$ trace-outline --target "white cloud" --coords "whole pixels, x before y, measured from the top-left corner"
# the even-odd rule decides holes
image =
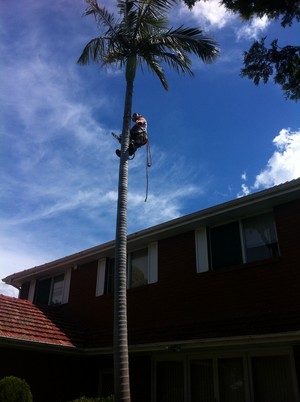
[[[211,0],[209,1],[200,1],[196,2],[192,9],[188,9],[188,7],[181,3],[179,7],[179,11],[178,15],[184,19],[190,18],[194,20],[207,31],[214,30],[220,30],[227,27],[232,29],[236,36],[237,40],[246,39],[246,40],[257,39],[260,34],[268,28],[270,22],[266,16],[260,17],[254,17],[249,21],[244,21],[236,14],[227,10],[225,6],[221,4],[219,0]]]
[[[268,16],[263,16],[262,18],[256,17],[252,18],[250,22],[245,23],[240,27],[235,29],[237,38],[238,40],[243,39],[257,39],[262,32],[266,30],[270,23],[270,20],[266,17]]]
[[[282,129],[279,134],[273,140],[276,150],[268,161],[267,165],[256,178],[254,185],[254,189],[269,187],[300,177],[300,130],[296,132],[293,132],[288,129]]]
[[[247,195],[253,190],[257,190],[271,187],[300,177],[300,129],[297,131],[292,131],[289,129],[282,129],[279,134],[273,139],[273,143],[276,149],[261,172],[256,177],[253,186],[246,186],[243,182],[242,187],[242,191],[237,195],[240,196]],[[243,176],[242,180],[246,180]]]
[[[13,297],[18,297],[19,291],[15,288],[13,286],[5,284],[0,282],[0,294]]]
[[[183,3],[180,7],[180,15],[184,17],[190,16],[197,21],[200,25],[205,27],[206,31],[212,28],[221,29],[223,28],[232,22],[232,20],[236,18],[233,14],[226,10],[224,6],[219,3],[219,0],[211,0],[207,2],[205,1],[196,2],[196,3],[190,11]]]
[[[242,173],[241,178],[241,179],[246,181],[247,179],[247,174],[246,172]]]

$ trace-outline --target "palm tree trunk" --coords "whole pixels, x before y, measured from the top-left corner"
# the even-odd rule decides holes
[[[122,136],[121,153],[119,171],[118,200],[117,209],[116,237],[115,244],[116,249],[115,256],[114,295],[114,369],[115,391],[115,398],[116,402],[126,401],[130,402],[129,360],[128,353],[127,313],[127,204],[128,182],[128,151],[130,131],[131,113],[133,93],[133,80],[128,80],[126,86],[125,105],[124,110]]]

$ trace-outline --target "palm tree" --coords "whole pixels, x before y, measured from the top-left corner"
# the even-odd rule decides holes
[[[119,11],[117,18],[104,7],[99,6],[96,0],[86,0],[88,7],[84,15],[93,15],[102,35],[91,40],[85,47],[78,61],[80,65],[85,65],[92,61],[99,63],[103,66],[114,65],[125,69],[126,86],[119,171],[118,200],[117,209],[115,246],[116,250],[115,260],[114,305],[114,361],[115,395],[116,401],[130,401],[127,326],[127,302],[126,298],[127,282],[126,278],[127,252],[127,204],[128,182],[128,152],[134,83],[137,68],[145,65],[157,75],[166,91],[168,87],[162,64],[174,69],[179,73],[186,73],[192,75],[190,53],[200,58],[203,62],[210,63],[217,57],[219,52],[215,41],[207,36],[198,28],[186,28],[182,26],[176,29],[168,28],[168,21],[166,15],[176,0],[115,0]]]

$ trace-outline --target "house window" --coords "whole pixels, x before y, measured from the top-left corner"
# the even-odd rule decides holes
[[[48,305],[49,304],[61,304],[63,299],[64,279],[64,274],[62,274],[51,278],[43,279],[38,281],[37,284],[35,303]]]
[[[157,243],[153,242],[148,245],[148,247],[134,251],[128,254],[127,263],[127,274],[128,288],[140,287],[141,286],[157,282],[157,267],[158,263],[157,258]],[[98,263],[97,283],[96,290],[96,296],[98,296],[113,292],[114,282],[115,258],[101,258]]]
[[[245,351],[240,353],[210,356],[206,354],[202,357],[183,354],[176,359],[157,360],[155,364],[155,402],[168,401],[177,402],[213,402],[217,401],[228,402],[264,402],[268,401],[277,402],[294,402],[299,400],[295,370],[292,360],[292,351],[288,349],[262,353],[253,351]]]
[[[265,259],[270,258],[279,254],[278,249],[277,237],[276,232],[275,225],[272,214],[264,214],[266,215],[255,217],[250,218],[242,221],[243,227],[244,240],[245,248],[245,258],[247,262],[253,261],[261,259]]]
[[[190,376],[191,398],[191,402],[206,401],[214,401],[214,380],[213,359],[203,359],[201,360],[195,360],[191,361],[190,366]]]
[[[217,363],[218,367],[218,372],[219,392],[222,397],[222,402],[242,402],[246,399],[245,396],[245,375],[244,371],[243,358],[224,358],[218,359]]]
[[[131,288],[142,286],[148,284],[148,268],[149,270],[148,263],[148,249],[146,248],[141,250],[136,251],[129,254],[128,263],[128,275],[127,273],[128,281],[128,287]]]
[[[167,401],[174,402],[184,402],[184,361],[162,361],[157,363],[157,371],[156,394],[156,402],[163,402]]]
[[[71,274],[71,267],[63,273],[55,276],[37,280],[37,281],[31,283],[30,293],[35,294],[34,303],[39,304],[50,305],[59,304],[63,304],[68,302],[69,290],[70,286]]]
[[[285,401],[290,402],[294,401],[293,381],[292,380],[289,356],[283,355],[277,356],[265,356],[253,357],[251,362],[252,366],[253,389],[254,393],[254,398],[256,402],[264,402],[268,400],[275,402],[280,402]]]
[[[223,402],[245,402],[245,385],[243,363],[243,358],[239,357],[240,358],[229,358],[194,360],[190,361],[191,383],[191,402],[204,401],[210,402],[215,400],[216,386],[218,386],[217,392],[221,397]]]
[[[260,260],[271,258],[279,255],[279,250],[274,219],[271,213],[256,216],[215,227],[210,227],[209,232],[210,260],[210,264],[213,269]]]
[[[234,222],[213,228],[210,229],[211,266],[215,269],[226,266],[239,264],[243,263],[242,249],[241,245],[241,241],[239,227],[239,222]]]

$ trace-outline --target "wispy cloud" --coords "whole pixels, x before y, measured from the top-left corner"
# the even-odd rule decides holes
[[[0,45],[2,60],[1,71],[3,78],[0,95],[1,110],[3,115],[1,158],[1,209],[0,224],[2,233],[0,270],[1,278],[18,271],[56,259],[114,238],[119,160],[114,153],[117,144],[110,134],[121,122],[115,120],[115,115],[122,116],[123,106],[123,80],[113,71],[101,71],[98,66],[82,67],[76,65],[76,59],[89,39],[97,34],[97,30],[88,18],[81,18],[85,5],[77,6],[78,17],[69,18],[68,11],[74,4],[70,1],[49,3],[46,11],[38,3],[28,0],[31,6],[23,11],[21,6],[14,9],[7,7],[6,39]],[[147,203],[144,202],[146,185],[144,150],[139,151],[130,165],[128,220],[128,233],[180,216],[184,200],[202,193],[203,187],[191,184],[197,172],[192,163],[183,159],[175,166],[171,166],[158,148],[152,147],[156,165],[149,169],[149,194]],[[14,36],[15,25],[18,25],[18,36]],[[82,27],[78,33],[78,23]]]

